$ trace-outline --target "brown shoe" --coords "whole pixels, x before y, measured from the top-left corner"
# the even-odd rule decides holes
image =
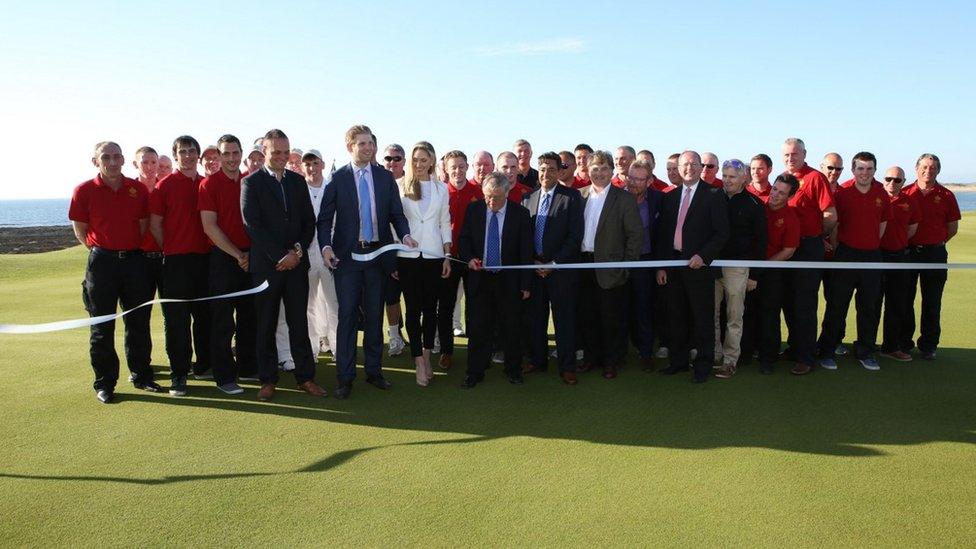
[[[736,372],[736,368],[734,364],[726,364],[713,375],[718,378],[723,379],[727,379],[732,377]]]
[[[328,394],[323,388],[319,386],[312,380],[309,380],[305,382],[298,385],[298,388],[307,393],[313,396],[320,397],[324,397]]]
[[[527,374],[539,371],[539,369],[533,364],[529,362],[526,362],[522,367],[522,372],[523,374]]]
[[[813,371],[812,367],[804,363],[796,363],[791,370],[792,375],[804,375],[808,374]]]
[[[447,371],[451,369],[452,365],[452,356],[447,354],[442,354],[439,360],[438,366],[442,370]]]
[[[576,375],[572,372],[564,372],[560,374],[564,383],[568,385],[576,385],[578,382]]]
[[[276,388],[276,384],[262,384],[261,388],[257,395],[257,399],[261,401],[271,401],[275,393]]]

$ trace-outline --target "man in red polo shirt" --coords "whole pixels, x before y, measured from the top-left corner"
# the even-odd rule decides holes
[[[837,214],[826,180],[822,173],[810,167],[805,161],[807,152],[803,141],[798,138],[788,138],[781,147],[787,172],[798,178],[800,186],[789,202],[800,222],[801,234],[800,244],[791,259],[798,261],[824,261],[824,246],[823,235],[830,233],[836,224]],[[788,328],[789,346],[797,364],[790,372],[796,375],[803,375],[812,372],[816,356],[818,295],[822,274],[820,269],[797,269],[791,271],[784,284],[788,291],[784,301],[784,310]]]
[[[150,198],[161,175],[169,175],[171,169],[163,173],[159,172],[159,155],[152,147],[144,146],[136,150],[136,157],[133,163],[138,173],[138,179],[147,189]],[[143,255],[147,271],[147,279],[150,285],[150,295],[154,295],[159,287],[162,275],[163,256],[161,247],[157,244],[151,232],[147,229],[144,234],[140,249],[144,251]],[[151,362],[152,342],[150,337],[149,348]],[[151,307],[146,307],[149,311],[151,321]]]
[[[242,151],[241,143],[234,135],[221,136],[217,143],[221,160],[221,169],[201,182],[199,187],[198,208],[203,229],[212,244],[209,260],[209,295],[219,295],[248,289],[253,286],[248,270],[250,239],[244,229],[240,206],[240,189],[242,176],[239,169]],[[211,301],[211,361],[214,379],[218,389],[227,394],[240,394],[244,391],[237,383],[239,378],[256,380],[256,353],[255,342],[256,324],[253,295]],[[230,343],[236,334],[236,359]]]
[[[472,165],[473,171],[473,177],[467,182],[480,187],[485,177],[494,171],[495,167],[495,162],[490,152],[481,150],[473,155],[473,161]]]
[[[961,214],[954,194],[935,180],[941,169],[941,162],[935,154],[925,153],[916,162],[916,181],[905,189],[904,193],[916,199],[920,207],[921,216],[916,233],[909,241],[911,262],[947,263],[946,243],[956,235]],[[921,296],[920,334],[917,345],[923,359],[934,360],[941,333],[940,317],[942,296],[947,277],[947,270],[922,270],[912,273],[911,304],[915,301],[916,286],[920,288]],[[915,324],[913,307],[910,323],[910,331],[914,334]]]
[[[168,156],[164,155],[160,155],[158,159],[157,179],[161,179],[167,175],[173,172],[172,161]]]
[[[911,272],[907,270],[888,270],[883,272],[883,295],[878,302],[878,311],[881,312],[882,298],[884,303],[883,334],[880,355],[902,362],[911,361],[910,351],[914,346],[912,339],[914,330],[908,328],[909,324],[908,319],[912,317]],[[921,216],[920,208],[916,199],[902,192],[905,179],[905,171],[896,165],[887,169],[884,176],[883,186],[889,197],[891,212],[891,216],[881,240],[882,258],[884,262],[899,263],[907,262],[909,254],[908,245],[909,240],[916,233]]]
[[[526,192],[539,186],[538,177],[538,171],[531,167],[532,153],[532,148],[530,143],[524,139],[518,139],[513,146],[514,152],[517,159],[517,178],[513,179],[509,178],[513,186],[517,183],[527,189]],[[521,195],[515,202],[520,203]]]
[[[836,235],[835,260],[842,262],[880,262],[882,257],[880,249],[881,238],[890,217],[890,203],[888,195],[874,177],[876,170],[876,158],[871,152],[859,152],[852,158],[852,171],[855,177],[853,185],[840,187],[834,195],[838,221]],[[839,269],[831,273],[828,285],[827,303],[819,343],[820,365],[827,369],[836,370],[835,351],[841,337],[851,298],[855,295],[857,338],[853,346],[855,356],[865,369],[873,371],[879,370],[880,366],[875,358],[878,317],[877,302],[880,296],[882,279],[881,270]]]
[[[577,169],[574,178],[573,188],[579,189],[590,185],[590,181],[588,171],[588,156],[594,152],[591,146],[582,142],[574,148],[574,153]]]
[[[724,189],[724,184],[722,180],[717,177],[720,166],[719,158],[713,153],[709,152],[702,153],[703,170],[701,179],[711,186],[720,189]]]
[[[614,166],[614,173],[611,179],[611,184],[617,187],[626,189],[627,185],[627,178],[630,166],[636,158],[636,152],[634,148],[628,145],[622,145],[616,149],[613,156]]]
[[[761,153],[752,157],[750,164],[750,181],[746,188],[746,190],[764,202],[768,202],[771,186],[769,179],[772,167],[772,160],[768,155]]]
[[[518,162],[515,154],[508,151],[504,151],[497,156],[496,163],[499,171],[504,174],[511,184],[511,188],[506,200],[520,204],[523,196],[532,189],[518,182]]]
[[[452,234],[452,243],[451,256],[456,257],[461,227],[464,221],[468,205],[484,199],[480,185],[469,182],[466,178],[468,165],[466,156],[461,150],[453,150],[444,155],[448,176],[449,206]],[[444,279],[438,299],[438,331],[440,335],[441,353],[438,366],[446,371],[452,367],[452,357],[454,349],[454,328],[453,321],[458,299],[460,282],[464,279],[467,270],[465,266],[452,261],[450,277]]]
[[[766,204],[767,242],[765,256],[767,261],[788,261],[798,248],[800,240],[800,225],[794,210],[788,203],[799,187],[799,179],[789,174],[782,174],[776,178],[775,182],[770,186],[769,199]],[[752,274],[758,277],[759,309],[759,350],[760,372],[764,374],[772,374],[774,364],[778,358],[781,342],[781,329],[780,314],[783,305],[785,269],[771,268]]]
[[[678,160],[681,154],[677,153],[672,153],[668,158],[666,164],[666,172],[669,183],[676,187],[682,184],[682,180],[678,170]]]
[[[208,254],[210,245],[204,232],[198,209],[198,190],[202,177],[198,174],[199,144],[194,138],[185,135],[177,138],[172,145],[178,170],[159,181],[150,201],[150,228],[157,242],[163,249],[164,258],[161,297],[190,300],[208,295]],[[162,308],[165,321],[166,347],[170,362],[172,384],[169,393],[174,396],[185,396],[187,392],[187,380],[191,367],[191,358],[195,350],[197,360],[193,369],[197,379],[210,379],[210,304],[206,302],[163,303]]]
[[[151,299],[144,258],[139,247],[148,222],[148,194],[144,185],[121,175],[124,159],[120,148],[115,142],[101,142],[95,146],[92,162],[99,172],[96,177],[77,186],[73,193],[68,212],[76,238],[90,250],[86,268],[82,297],[86,309],[91,316],[115,314],[119,303],[127,311]],[[150,362],[149,307],[141,307],[124,316],[126,361],[131,373],[131,380],[136,388],[158,393],[163,389],[154,382]],[[119,359],[115,350],[114,321],[92,325],[90,329],[90,358],[95,377],[93,385],[98,401],[112,403],[119,372]]]
[[[203,177],[208,177],[220,171],[221,167],[221,156],[218,147],[214,145],[211,145],[206,147],[200,156],[199,162],[203,172]]]

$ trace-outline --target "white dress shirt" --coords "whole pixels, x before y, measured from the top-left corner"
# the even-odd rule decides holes
[[[609,190],[610,183],[601,191],[596,186],[591,184],[590,192],[587,198],[584,213],[584,234],[581,245],[581,251],[591,253],[594,251],[596,234],[598,225]]]

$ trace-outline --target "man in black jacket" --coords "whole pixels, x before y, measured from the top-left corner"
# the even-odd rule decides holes
[[[518,330],[521,305],[530,296],[531,270],[498,270],[500,266],[532,264],[532,230],[528,211],[519,204],[507,201],[510,183],[504,174],[495,172],[484,178],[482,187],[486,200],[471,203],[467,209],[459,240],[459,256],[469,267],[466,280],[466,306],[470,326],[478,328],[469,330],[469,349],[467,375],[461,386],[466,389],[472,388],[482,381],[490,359],[492,336],[497,332],[501,337],[500,344],[505,356],[505,370],[510,384],[521,384],[523,380],[521,369],[522,352]]]
[[[524,370],[525,373],[546,370],[548,361],[548,341],[547,337],[550,306],[552,310],[555,327],[556,346],[560,375],[564,382],[571,385],[576,384],[575,350],[576,346],[575,330],[577,282],[577,274],[572,270],[556,270],[544,268],[547,263],[573,263],[578,261],[583,229],[582,198],[577,190],[559,184],[558,177],[562,163],[560,155],[549,151],[537,159],[540,187],[525,195],[521,204],[529,211],[533,234],[534,261],[541,267],[532,273],[531,296],[527,306],[530,312],[529,347],[531,360]]]
[[[259,376],[262,386],[258,394],[258,400],[268,401],[273,398],[278,380],[275,334],[280,302],[284,303],[292,354],[295,364],[294,374],[299,388],[314,396],[325,396],[325,391],[315,383],[315,357],[312,353],[307,324],[308,274],[309,264],[304,252],[311,243],[315,229],[315,216],[303,177],[285,169],[291,148],[288,138],[281,130],[273,129],[265,135],[263,145],[266,162],[264,168],[247,176],[242,182],[241,205],[245,228],[251,240],[249,270],[256,285],[266,280],[270,287],[254,297],[257,321],[256,350]]]

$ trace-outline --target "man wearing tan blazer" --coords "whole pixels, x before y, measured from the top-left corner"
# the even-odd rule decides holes
[[[581,190],[584,206],[584,229],[581,250],[581,262],[613,262],[638,260],[643,242],[643,227],[634,197],[626,191],[610,184],[614,160],[608,151],[597,151],[588,156],[588,167],[591,184]],[[604,379],[613,379],[624,358],[627,347],[626,334],[628,268],[581,270],[580,279],[579,313],[583,323],[579,324],[584,350],[583,371],[602,367]]]

